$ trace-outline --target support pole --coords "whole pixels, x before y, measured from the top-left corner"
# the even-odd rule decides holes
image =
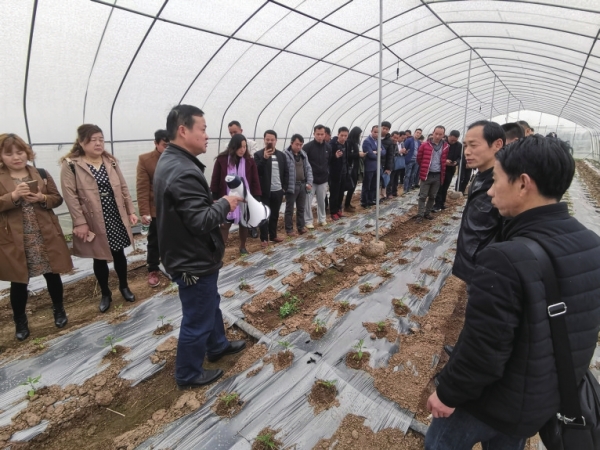
[[[377,152],[376,191],[376,241],[379,241],[379,223],[380,201],[380,186],[381,156],[381,144],[382,138],[381,134],[382,112],[382,81],[383,59],[383,45],[382,41],[383,37],[383,0],[380,0],[380,13],[379,36],[379,93],[378,116],[378,129]]]
[[[508,123],[509,121],[510,102],[510,93],[508,93],[507,102],[507,110],[505,119],[505,123]]]
[[[521,120],[520,119],[520,114],[522,106],[521,102],[519,102],[519,108],[518,110],[517,121]]]
[[[496,75],[494,75],[494,79],[492,97],[490,111],[490,119],[488,120],[492,121],[493,115],[493,108],[495,96],[496,77]]]
[[[470,49],[470,54],[469,65],[467,86],[466,91],[466,95],[463,126],[462,132],[463,142],[464,142],[467,126],[467,119],[469,100],[469,93],[470,85],[471,71],[473,51]],[[459,189],[460,181],[461,179],[464,155],[464,145],[463,147],[460,164],[459,165],[458,177],[456,182],[455,189],[457,192]]]

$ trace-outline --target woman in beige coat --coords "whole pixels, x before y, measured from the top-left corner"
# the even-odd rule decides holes
[[[60,274],[72,270],[72,261],[58,219],[52,210],[62,204],[63,200],[51,176],[40,169],[45,176],[41,176],[37,169],[27,163],[34,160],[34,152],[21,138],[13,134],[1,134],[0,142],[0,258],[3,262],[0,266],[0,280],[11,281],[10,292],[10,300],[16,327],[16,338],[22,341],[30,335],[26,313],[28,294],[27,286],[30,278],[41,275],[45,277],[49,294],[52,300],[55,324],[59,329],[67,325],[67,317],[63,305],[63,286]]]
[[[99,308],[102,313],[109,309],[112,296],[108,282],[109,276],[108,261],[114,261],[114,267],[119,279],[119,290],[126,301],[135,302],[135,297],[129,289],[127,279],[127,261],[123,249],[133,244],[130,222],[134,226],[137,222],[134,206],[122,173],[115,159],[104,150],[104,137],[101,129],[97,125],[83,124],[77,130],[78,136],[70,152],[62,158],[61,177],[62,191],[73,222],[73,255],[80,257],[94,259],[93,268],[102,292]]]

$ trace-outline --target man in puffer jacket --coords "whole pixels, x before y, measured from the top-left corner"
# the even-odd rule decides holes
[[[306,233],[304,209],[306,204],[307,191],[311,190],[313,183],[313,174],[306,154],[302,149],[304,138],[299,134],[294,134],[291,139],[291,146],[284,152],[288,167],[288,185],[285,189],[286,204],[284,220],[286,232],[288,236],[296,236],[293,230],[293,220],[294,205],[296,205],[296,221],[298,233],[302,234]]]
[[[426,142],[420,146],[417,157],[417,162],[419,166],[419,179],[421,180],[418,205],[418,212],[416,218],[419,222],[425,219],[433,220],[431,213],[436,196],[439,189],[445,178],[446,166],[446,162],[449,149],[448,143],[443,138],[445,131],[445,127],[441,126],[437,126],[434,130],[432,140]]]
[[[478,256],[471,282],[464,326],[450,359],[438,377],[439,385],[427,402],[434,419],[426,435],[425,446],[426,450],[470,449],[478,442],[483,442],[483,447],[507,450],[522,450],[527,438],[536,434],[544,424],[559,412],[560,402],[556,364],[552,342],[542,270],[534,254],[519,238],[527,237],[539,243],[552,262],[564,308],[568,338],[577,384],[581,382],[595,349],[600,325],[600,237],[570,216],[566,202],[558,203],[571,183],[575,169],[574,159],[558,140],[535,135],[518,141],[498,151],[493,171],[494,183],[488,191],[494,205],[503,217],[510,220],[501,232],[500,241],[487,246]]]

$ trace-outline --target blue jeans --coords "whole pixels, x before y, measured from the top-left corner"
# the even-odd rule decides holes
[[[179,288],[179,295],[182,306],[182,319],[177,350],[175,377],[177,382],[181,384],[189,383],[203,374],[203,361],[207,352],[214,355],[220,353],[228,347],[229,343],[226,337],[220,305],[220,296],[217,289],[218,271],[216,273],[199,278],[195,284],[189,286],[179,277],[173,278]]]
[[[375,203],[376,195],[376,171],[365,171],[363,178],[363,183],[361,195],[361,206],[367,206]]]
[[[413,186],[413,181],[416,173],[418,173],[418,166],[416,161],[411,161],[406,163],[406,167],[404,181],[404,193],[409,192]]]
[[[481,442],[483,450],[523,450],[527,438],[507,435],[496,430],[480,421],[460,408],[457,408],[451,416],[447,418],[434,418],[427,432],[425,439],[425,450],[471,450],[476,443]]]

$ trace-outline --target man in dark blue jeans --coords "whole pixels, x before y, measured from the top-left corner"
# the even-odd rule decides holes
[[[240,352],[245,348],[245,340],[230,342],[226,339],[217,286],[219,270],[222,266],[225,245],[218,226],[225,221],[228,213],[234,210],[242,199],[238,197],[226,196],[214,202],[204,174],[205,167],[197,157],[206,151],[207,136],[205,119],[201,110],[191,105],[178,105],[172,109],[167,118],[167,127],[170,143],[159,160],[155,174],[154,192],[156,201],[158,236],[161,259],[168,273],[177,284],[182,307],[182,319],[177,351],[175,378],[180,389],[196,387],[212,383],[223,375],[222,369],[203,370],[203,361],[206,354],[210,362],[215,362],[223,356]]]

